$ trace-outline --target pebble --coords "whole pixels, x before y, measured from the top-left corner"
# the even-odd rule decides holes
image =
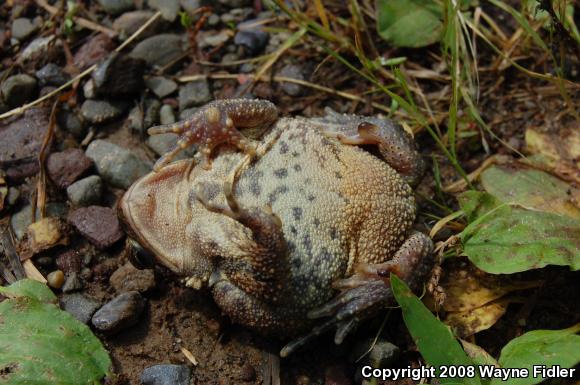
[[[111,276],[109,282],[115,289],[119,293],[131,291],[137,291],[143,293],[153,289],[156,285],[155,277],[153,269],[147,269],[139,270],[129,263],[126,264],[118,268]]]
[[[368,340],[359,341],[355,346],[349,358],[353,362],[357,360],[372,346],[371,350],[358,364],[365,365],[370,365],[375,368],[385,368],[392,367],[398,360],[400,353],[400,349],[395,345],[388,341],[380,339],[374,343],[374,339],[366,339]]]
[[[185,109],[180,112],[179,115],[179,120],[184,120],[188,119],[200,109],[197,107],[193,107],[191,108]]]
[[[232,8],[239,8],[247,6],[251,6],[252,2],[251,0],[218,0],[219,3],[227,7]]]
[[[148,5],[152,8],[160,11],[163,18],[168,21],[173,22],[176,18],[180,9],[179,0],[148,0]]]
[[[86,81],[83,86],[83,94],[85,98],[89,99],[93,99],[97,98],[97,93],[95,84],[93,79],[91,78]]]
[[[180,0],[180,3],[183,9],[190,14],[198,9],[201,5],[201,0]]]
[[[40,252],[51,248],[58,245],[65,245],[69,243],[68,232],[67,226],[57,217],[44,217],[28,226],[27,230],[29,247],[34,255]]]
[[[143,76],[145,69],[145,60],[134,58],[124,54],[114,53],[99,63],[92,75],[96,94],[103,96],[112,96],[117,97],[135,94],[141,91],[143,87]]]
[[[146,85],[158,98],[162,99],[171,94],[177,90],[178,86],[176,82],[170,79],[166,78],[162,76],[155,76],[145,80]]]
[[[88,206],[100,203],[103,192],[103,186],[102,179],[97,175],[91,175],[72,184],[67,189],[67,195],[70,202],[77,206]]]
[[[115,212],[111,208],[100,206],[90,206],[77,209],[68,215],[68,220],[76,229],[81,235],[88,239],[89,242],[99,249],[105,249],[111,246],[125,236],[121,229],[119,221]]]
[[[186,45],[182,40],[181,36],[173,34],[159,34],[146,39],[137,44],[133,49],[130,54],[131,57],[142,59],[150,66],[164,66],[172,62],[183,55],[185,53]]]
[[[126,103],[119,101],[112,102],[105,100],[98,100],[86,99],[81,108],[81,115],[86,121],[92,124],[103,124],[114,120],[122,115],[127,107]]]
[[[146,300],[136,291],[131,291],[119,295],[99,309],[93,316],[91,321],[94,327],[98,330],[105,333],[114,333],[131,326],[137,323],[141,314],[144,309]]]
[[[147,98],[143,104],[144,112],[142,112],[141,106],[136,106],[130,111],[128,119],[130,127],[134,130],[139,132],[144,135],[147,129],[155,125],[159,122],[159,114],[161,107],[161,103],[159,100],[152,98]]]
[[[133,0],[98,0],[98,2],[106,13],[113,15],[117,15],[134,8],[134,4]]]
[[[69,76],[63,72],[61,67],[53,63],[48,63],[43,67],[35,73],[37,79],[38,79],[40,87],[49,86],[61,86],[69,80]]]
[[[65,293],[70,293],[76,291],[82,290],[84,287],[84,285],[78,273],[74,272],[68,274],[62,286],[62,292]]]
[[[63,45],[62,41],[53,34],[46,37],[40,37],[35,39],[22,50],[17,61],[26,66],[31,66],[35,68],[40,68],[47,63],[59,61],[64,55]]]
[[[179,106],[180,110],[184,110],[189,108],[202,105],[210,101],[212,96],[209,87],[209,82],[205,79],[201,79],[196,81],[190,82],[183,86],[179,90]]]
[[[49,113],[47,109],[43,108],[30,108],[22,115],[0,121],[0,163],[6,172],[7,177],[16,180],[21,180],[38,172],[38,164],[37,160],[39,152],[47,127],[47,123],[49,119]]]
[[[0,86],[0,91],[3,99],[7,105],[13,108],[21,105],[33,99],[36,93],[37,86],[37,82],[35,78],[26,74],[19,74],[8,77]]]
[[[80,70],[84,70],[93,65],[106,58],[109,53],[114,49],[115,45],[111,38],[105,34],[100,33],[88,39],[89,40],[80,47],[74,55],[73,60],[74,65]]]
[[[198,46],[202,49],[209,47],[217,47],[226,43],[230,38],[231,33],[227,30],[217,32],[209,31],[205,31],[202,33],[198,33],[197,40]]]
[[[47,282],[49,286],[56,289],[60,289],[63,285],[64,281],[64,274],[61,270],[57,270],[51,272],[46,276]]]
[[[125,40],[134,33],[154,15],[154,12],[147,10],[138,10],[124,13],[115,20],[112,25],[113,30],[118,31],[120,40]],[[159,32],[165,23],[163,20],[159,19],[153,22],[140,36],[141,39],[151,36]]]
[[[85,155],[81,149],[75,148],[71,148],[64,151],[50,154],[46,162],[47,171],[50,178],[60,189],[65,189],[89,171],[93,166],[93,161]]]
[[[88,147],[85,154],[94,161],[99,175],[108,183],[116,187],[126,189],[139,178],[153,169],[151,163],[143,161],[130,151],[115,144],[102,140],[94,140]]]
[[[14,206],[17,202],[20,196],[20,191],[18,188],[14,187],[10,187],[9,186],[8,191],[6,198],[6,202],[8,206]]]
[[[26,39],[33,34],[38,30],[40,26],[38,24],[27,18],[18,18],[13,21],[11,28],[11,36],[17,40],[22,41]]]
[[[27,232],[28,226],[32,223],[31,206],[27,205],[15,214],[11,216],[10,223],[15,235],[18,240],[21,240]],[[58,202],[51,202],[46,205],[46,217],[58,217],[63,216],[67,213],[67,208],[66,204]],[[36,218],[35,220],[40,218],[40,212],[37,207],[36,214]]]
[[[176,145],[178,138],[178,134],[168,133],[166,134],[162,134],[150,136],[147,140],[147,145],[158,155],[162,155],[168,152],[173,149]],[[180,152],[175,156],[174,160],[179,160],[188,158],[193,156],[195,150],[192,146]]]
[[[238,31],[234,38],[234,43],[245,48],[249,56],[254,56],[262,52],[268,43],[269,39],[269,34],[263,30],[263,26],[259,24],[259,20],[248,20],[238,25]]]
[[[184,365],[161,364],[148,367],[142,373],[140,379],[141,384],[146,385],[187,385],[190,383],[191,375],[190,369]]]
[[[68,250],[61,253],[55,258],[56,266],[66,274],[70,275],[73,273],[80,273],[82,265],[82,260],[80,255],[76,251],[72,250]]]
[[[67,131],[75,137],[75,138],[80,139],[84,138],[87,132],[87,130],[79,118],[76,113],[72,112],[72,111],[61,108],[57,115],[57,121],[59,126]]]
[[[305,77],[303,69],[301,66],[294,64],[287,64],[279,71],[278,75],[284,77],[300,80],[305,80]],[[282,90],[287,94],[291,96],[299,96],[302,92],[304,88],[300,85],[295,83],[286,82],[282,82],[281,85]]]
[[[88,324],[96,310],[101,306],[100,302],[95,299],[79,293],[63,294],[60,299],[60,305],[63,310],[68,312],[73,315],[76,319],[85,324]]]
[[[174,112],[172,106],[168,104],[163,104],[160,110],[160,124],[164,125],[173,123],[176,121]]]

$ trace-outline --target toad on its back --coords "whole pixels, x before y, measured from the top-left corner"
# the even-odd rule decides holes
[[[413,192],[407,181],[415,182],[422,169],[419,156],[409,135],[388,120],[332,114],[325,118],[311,119],[299,118],[279,119],[256,147],[253,160],[235,148],[221,147],[210,169],[198,166],[184,177],[189,161],[176,162],[144,177],[128,190],[121,203],[122,215],[136,239],[158,257],[159,261],[178,273],[185,275],[192,287],[210,286],[216,304],[235,321],[268,335],[287,336],[312,331],[288,345],[281,354],[288,354],[318,334],[336,326],[335,340],[339,343],[360,320],[373,314],[393,300],[389,284],[389,272],[395,273],[416,290],[425,281],[432,267],[431,242],[427,236],[412,230],[416,212]],[[377,144],[381,152],[386,153],[389,164],[353,144]]]

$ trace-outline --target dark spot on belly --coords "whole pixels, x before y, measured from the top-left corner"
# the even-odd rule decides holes
[[[320,225],[320,220],[318,218],[314,218],[313,222],[314,226],[318,228]]]
[[[297,229],[293,226],[290,227],[290,231],[293,235],[297,235]]]
[[[300,268],[302,264],[302,260],[299,258],[293,258],[291,262],[293,268],[298,269]]]
[[[284,178],[288,176],[288,172],[286,168],[280,168],[275,170],[274,170],[273,174],[278,178],[280,179]]]
[[[202,195],[205,200],[211,201],[215,200],[220,192],[222,191],[222,187],[217,183],[213,183],[209,182],[209,183],[200,184],[199,186],[201,197]]]
[[[294,242],[289,240],[285,243],[287,243],[287,248],[289,253],[292,253],[296,250],[296,246]]]
[[[303,243],[302,241],[304,248],[305,248],[308,255],[311,255],[312,251],[312,243],[309,234],[305,234],[303,238]]]
[[[276,188],[273,192],[268,195],[268,202],[269,204],[273,204],[277,199],[279,195],[286,194],[284,193],[288,192],[288,188],[286,185],[282,185],[277,187]]]
[[[280,145],[280,148],[279,153],[281,154],[285,154],[289,151],[289,147],[286,141],[281,140],[279,141]]]
[[[330,253],[327,248],[323,247],[321,251],[318,255],[317,258],[319,262],[328,262],[330,265],[334,258],[333,254]]]
[[[334,240],[336,240],[338,237],[338,233],[336,228],[331,226],[329,234],[331,239]]]
[[[297,172],[301,172],[302,170],[301,165],[297,164],[294,164],[293,169]]]
[[[249,180],[249,190],[254,196],[259,197],[261,193],[261,179],[264,175],[262,171],[255,171],[254,169],[250,169],[246,175]]]
[[[302,216],[302,208],[298,207],[293,207],[292,210],[293,216],[296,221],[300,221],[300,220]]]
[[[340,172],[336,171],[335,172],[335,177],[338,179],[342,179],[342,174]]]
[[[297,158],[300,154],[296,151],[294,151],[291,153],[292,157]]]
[[[312,202],[313,201],[317,198],[314,195],[310,194],[307,197],[308,201]]]

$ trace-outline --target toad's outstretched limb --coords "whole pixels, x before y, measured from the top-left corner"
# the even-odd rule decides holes
[[[233,236],[227,236],[234,241],[235,246],[228,249],[219,247],[215,234],[211,236],[200,239],[199,244],[205,248],[204,252],[215,255],[220,259],[217,263],[220,269],[229,279],[233,283],[242,290],[267,303],[279,303],[283,283],[288,273],[286,262],[288,250],[282,229],[282,222],[269,206],[263,208],[241,208],[237,203],[233,195],[232,184],[226,182],[224,188],[228,207],[217,206],[209,202],[204,195],[198,192],[196,196],[199,202],[205,206],[207,210],[224,215],[240,223],[251,231],[251,238],[245,239],[237,239]]]
[[[196,143],[203,160],[203,166],[207,169],[211,168],[211,157],[214,149],[223,144],[233,145],[243,152],[253,156],[255,149],[254,143],[239,132],[239,128],[265,128],[271,125],[278,117],[278,111],[275,105],[268,101],[264,100],[238,99],[226,99],[211,102],[202,107],[187,120],[167,125],[153,127],[148,130],[149,135],[153,135],[165,133],[175,133],[180,135],[175,147],[170,151],[162,156],[154,165],[154,170],[157,171],[172,160],[181,150]]]
[[[393,168],[413,187],[417,185],[424,173],[425,165],[415,145],[412,136],[399,125],[389,120],[372,117],[363,117],[354,115],[340,114],[327,108],[327,115],[316,120],[324,125],[321,126],[323,132],[328,136],[336,138],[344,144],[355,145],[377,145],[379,151],[386,162]]]
[[[392,259],[384,263],[376,264],[360,264],[355,267],[355,273],[349,278],[337,281],[332,285],[337,289],[341,289],[341,293],[329,302],[317,309],[312,310],[307,314],[310,319],[330,317],[327,321],[315,328],[308,334],[287,344],[280,352],[281,356],[285,357],[317,336],[335,327],[335,343],[340,344],[349,332],[353,330],[361,320],[374,315],[384,307],[395,304],[393,295],[390,286],[390,273],[394,273],[409,285],[412,290],[417,291],[430,273],[434,264],[432,239],[419,232],[413,232],[396,253]]]

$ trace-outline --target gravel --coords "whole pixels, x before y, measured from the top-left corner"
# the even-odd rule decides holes
[[[113,334],[136,324],[139,320],[140,316],[144,309],[146,301],[137,291],[131,291],[119,295],[106,304],[93,315],[91,322],[96,329],[104,333]]]
[[[76,319],[85,324],[88,324],[96,310],[101,306],[100,302],[95,299],[79,293],[63,294],[60,299],[60,305],[62,309],[72,314]]]
[[[103,192],[103,183],[101,178],[97,175],[91,175],[72,184],[67,189],[67,195],[70,202],[77,206],[88,206],[100,203]]]
[[[111,246],[122,238],[124,234],[122,230],[116,214],[113,210],[107,207],[97,206],[90,206],[77,209],[68,215],[68,220],[70,224],[74,226],[76,230],[92,244],[99,249],[105,249]]]
[[[140,380],[143,385],[187,385],[190,383],[191,371],[187,366],[183,365],[161,364],[148,367],[141,374]]]

